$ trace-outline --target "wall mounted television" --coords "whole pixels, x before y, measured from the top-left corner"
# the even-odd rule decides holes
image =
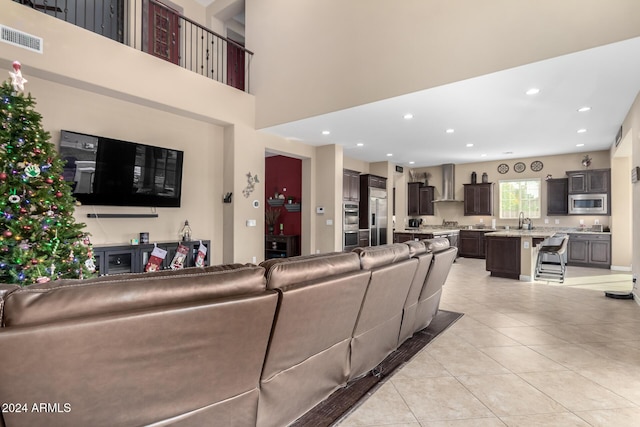
[[[104,137],[62,130],[59,151],[60,156],[66,163],[63,174],[65,181],[69,182],[73,190],[73,196],[81,203],[87,205],[135,206],[154,207],[180,207],[183,159],[183,151],[158,147]]]

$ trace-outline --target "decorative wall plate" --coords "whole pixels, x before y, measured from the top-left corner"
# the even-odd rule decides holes
[[[532,171],[537,172],[541,171],[543,168],[543,163],[540,161],[533,161],[530,166],[530,167]]]
[[[526,167],[526,165],[522,162],[516,162],[518,163],[514,164],[514,171],[518,173],[525,171]]]
[[[499,165],[497,169],[499,173],[504,174],[508,172],[509,171],[509,167],[507,164],[503,163]]]

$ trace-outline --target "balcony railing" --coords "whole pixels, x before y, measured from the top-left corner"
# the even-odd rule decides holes
[[[249,93],[250,64],[253,53],[234,41],[222,36],[183,16],[178,12],[154,0],[13,0],[39,11],[140,50],[217,81]]]

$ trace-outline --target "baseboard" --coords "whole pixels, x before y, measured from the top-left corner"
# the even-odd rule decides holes
[[[630,272],[632,271],[632,267],[630,266],[617,266],[611,265],[610,270],[615,271],[621,271]]]

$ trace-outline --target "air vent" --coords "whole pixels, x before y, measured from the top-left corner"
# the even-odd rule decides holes
[[[9,44],[20,47],[39,53],[43,54],[43,39],[0,24],[0,40]]]

